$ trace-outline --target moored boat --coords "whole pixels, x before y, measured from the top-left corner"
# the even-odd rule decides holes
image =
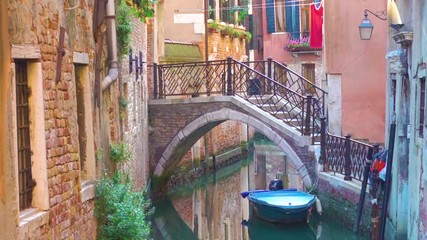
[[[300,222],[306,220],[310,213],[312,205],[316,202],[316,197],[308,193],[293,189],[289,190],[265,191],[258,191],[250,192],[247,197],[254,212],[261,219],[271,222],[287,223]]]

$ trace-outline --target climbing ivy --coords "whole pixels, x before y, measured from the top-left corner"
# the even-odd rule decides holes
[[[129,54],[130,50],[131,37],[132,29],[132,23],[131,19],[132,13],[132,7],[127,4],[125,0],[119,0],[117,1],[116,2],[116,23],[117,39],[119,48],[119,56],[122,57]]]
[[[134,0],[134,2],[136,6],[134,9],[134,15],[143,22],[145,23],[147,20],[147,18],[151,18],[154,17],[154,13],[155,13],[153,6],[153,4],[157,4],[157,0]]]
[[[132,15],[136,17],[145,24],[147,19],[154,16],[154,11],[153,4],[157,4],[157,0],[116,0],[116,27],[119,50],[119,54],[121,58],[122,57],[129,54],[131,39],[131,35],[133,28],[131,19]]]

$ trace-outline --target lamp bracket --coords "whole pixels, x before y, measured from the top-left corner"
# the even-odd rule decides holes
[[[376,17],[382,20],[387,20],[387,10],[382,10],[374,12],[370,11],[369,9],[365,9],[364,12],[365,19],[367,19],[368,13],[368,12],[375,16]]]

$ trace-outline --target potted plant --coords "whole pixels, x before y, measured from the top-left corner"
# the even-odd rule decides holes
[[[220,26],[219,23],[214,20],[210,19],[208,21],[208,31],[212,33],[216,32],[217,34],[220,30]]]
[[[229,35],[231,36],[234,30],[234,27],[231,23],[230,25],[226,25],[221,28],[221,34],[224,35]]]
[[[245,31],[243,34],[245,38],[247,41],[248,42],[250,42],[251,38],[252,40],[252,35],[249,31]]]
[[[234,38],[240,38],[244,35],[243,31],[242,31],[238,29],[233,28],[232,32],[231,33],[231,37]]]
[[[301,51],[305,51],[310,50],[309,38],[307,37],[302,37],[304,38],[300,38],[290,39],[285,47],[285,49],[291,52]]]

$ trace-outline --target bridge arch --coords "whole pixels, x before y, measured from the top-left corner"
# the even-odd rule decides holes
[[[215,111],[206,113],[205,113],[192,121],[183,128],[179,130],[168,144],[163,152],[159,161],[156,165],[154,172],[154,176],[161,176],[172,170],[174,166],[178,163],[192,145],[193,146],[197,140],[210,130],[221,123],[230,120],[238,121],[252,126],[275,143],[278,147],[282,149],[293,163],[301,176],[306,187],[309,188],[312,186],[312,181],[309,175],[308,169],[300,157],[291,145],[276,131],[272,129],[269,125],[246,113],[237,111],[230,108],[225,107]]]

